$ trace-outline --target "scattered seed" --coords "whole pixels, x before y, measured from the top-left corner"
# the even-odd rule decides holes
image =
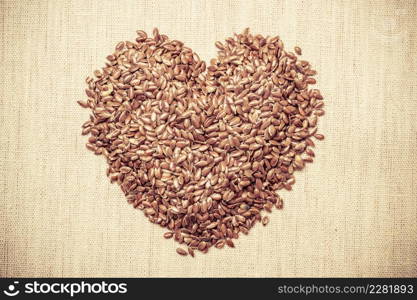
[[[320,134],[315,134],[314,137],[319,140],[323,140],[324,139],[324,135]]]
[[[168,239],[172,238],[174,234],[172,233],[174,232],[167,232],[163,234],[163,237],[167,239]]]
[[[267,216],[263,217],[262,221],[262,225],[265,226],[269,223],[269,218],[270,217]]]
[[[195,256],[194,251],[192,248],[188,247],[188,252],[190,255],[190,256],[194,257]]]
[[[279,209],[283,209],[283,201],[281,197],[279,197],[276,203],[276,208]]]
[[[180,248],[177,248],[176,251],[179,255],[186,256],[187,254],[187,253],[184,249]]]
[[[219,240],[221,241],[218,241],[215,245],[216,248],[220,249],[224,247],[225,243],[225,241],[223,240]]]
[[[232,240],[228,239],[226,239],[226,243],[229,247],[234,248],[235,246]]]

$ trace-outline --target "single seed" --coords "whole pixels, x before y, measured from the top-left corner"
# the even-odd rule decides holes
[[[186,256],[187,254],[187,253],[184,249],[180,248],[177,248],[176,251],[179,255]]]
[[[194,251],[192,248],[188,247],[188,252],[190,255],[190,256],[194,257],[195,256]]]
[[[276,208],[279,209],[283,209],[283,199],[282,201],[281,197],[279,197],[276,203]]]
[[[324,139],[324,135],[320,134],[315,134],[314,137],[319,140],[323,140]]]
[[[221,241],[218,241],[215,245],[216,248],[220,249],[224,247],[225,243],[225,241],[223,240],[219,240]]]
[[[234,248],[235,246],[232,240],[228,239],[226,239],[226,243],[229,247]]]
[[[167,239],[169,239],[173,237],[173,232],[167,232],[163,234],[163,237]]]

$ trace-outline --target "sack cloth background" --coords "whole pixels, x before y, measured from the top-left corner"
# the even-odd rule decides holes
[[[0,0],[1,25],[0,112],[1,135],[0,154],[0,277],[39,276],[75,276],[190,277],[371,276],[394,277],[417,276],[417,1],[411,1],[146,1],[24,1]],[[315,162],[296,174],[297,182],[291,192],[282,192],[286,207],[281,211],[273,210],[269,226],[256,225],[249,234],[236,240],[236,249],[212,249],[205,255],[198,252],[196,258],[181,257],[174,252],[179,244],[162,238],[163,229],[148,222],[141,212],[128,205],[118,185],[111,185],[105,174],[107,165],[103,156],[96,156],[85,148],[86,137],[81,136],[81,124],[88,119],[89,112],[76,104],[76,100],[86,99],[84,78],[105,63],[105,58],[120,40],[134,40],[138,28],[150,33],[155,26],[171,38],[181,40],[207,61],[216,55],[214,44],[249,26],[254,33],[281,36],[288,51],[298,44],[303,50],[303,58],[311,62],[318,72],[318,87],[324,96],[326,115],[320,119],[319,129],[327,138],[317,144]]]

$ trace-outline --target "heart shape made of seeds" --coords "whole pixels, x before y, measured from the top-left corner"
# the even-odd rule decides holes
[[[313,161],[313,137],[320,140],[325,137],[317,132],[317,119],[324,114],[322,96],[319,90],[308,88],[317,81],[312,77],[316,74],[307,61],[300,60],[301,48],[295,47],[294,53],[285,51],[282,40],[277,36],[252,35],[247,28],[243,33],[226,39],[225,43],[216,42],[218,57],[211,60],[209,66],[180,41],[172,40],[155,29],[151,38],[143,31],[137,31],[136,42],[119,42],[102,70],[95,70],[94,77],[86,77],[88,101],[77,101],[82,107],[91,109],[90,119],[82,125],[82,135],[90,134],[86,147],[96,154],[105,156],[109,165],[107,174],[111,181],[119,184],[129,203],[143,211],[150,221],[168,229],[164,236],[187,246],[189,255],[194,256],[194,250],[205,252],[213,245],[217,248],[234,247],[233,240],[241,233],[246,234],[258,220],[267,225],[269,218],[260,216],[263,210],[270,212],[273,207],[282,208],[283,202],[277,192],[283,188],[290,190],[295,181],[294,171],[304,168],[305,164]],[[187,255],[187,251],[178,247],[177,254]]]

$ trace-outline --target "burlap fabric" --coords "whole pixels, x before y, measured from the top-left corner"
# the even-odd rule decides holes
[[[197,277],[363,276],[417,276],[417,270],[417,34],[417,1],[242,1],[2,1],[0,5],[1,24],[0,111],[1,136],[0,156],[0,276],[71,276]],[[318,85],[326,99],[326,114],[318,126],[327,139],[318,143],[315,162],[297,174],[297,182],[292,192],[283,192],[285,208],[270,215],[271,221],[265,228],[259,225],[237,241],[235,249],[211,249],[207,255],[198,254],[195,259],[180,257],[175,253],[176,243],[162,239],[163,229],[149,223],[141,213],[128,206],[119,186],[110,184],[105,174],[106,162],[85,149],[86,138],[80,135],[80,126],[88,117],[88,112],[76,105],[75,100],[84,99],[85,77],[104,64],[105,59],[119,40],[133,40],[137,29],[152,30],[156,25],[162,33],[184,42],[207,61],[216,54],[214,43],[248,27],[254,32],[266,35],[280,35],[288,50],[298,44],[303,50],[303,57],[318,69]]]

